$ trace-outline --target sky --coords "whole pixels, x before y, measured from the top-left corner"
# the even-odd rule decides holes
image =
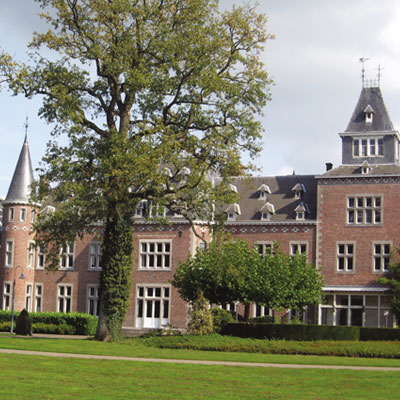
[[[265,131],[263,135],[263,150],[255,162],[262,175],[311,174],[322,174],[325,170],[325,163],[330,162],[335,166],[341,164],[341,142],[338,133],[345,130],[362,89],[360,57],[370,58],[365,64],[367,79],[376,79],[378,64],[382,69],[380,86],[395,129],[400,128],[400,2],[396,0],[277,0],[260,0],[257,10],[268,16],[267,31],[276,37],[267,42],[261,59],[274,83],[270,88],[272,99],[265,108],[261,121]],[[39,118],[40,99],[28,99],[13,96],[3,88],[0,92],[0,198],[6,196],[25,135],[24,125],[27,116],[29,121],[28,136],[33,167],[37,168],[46,149],[46,144],[50,137],[51,127]],[[0,17],[0,47],[19,60],[26,60],[26,45],[30,39],[33,31],[44,31],[46,26],[37,15],[39,8],[33,0],[3,1]],[[222,8],[241,4],[241,0],[220,0]]]

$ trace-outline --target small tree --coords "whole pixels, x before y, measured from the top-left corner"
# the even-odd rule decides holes
[[[19,315],[16,321],[16,328],[15,330],[16,334],[21,335],[30,335],[32,331],[32,325],[30,317],[26,309],[23,309]]]
[[[201,292],[198,297],[191,305],[191,309],[189,315],[190,317],[188,325],[188,333],[195,335],[205,335],[214,332],[213,319],[209,305],[208,301]]]

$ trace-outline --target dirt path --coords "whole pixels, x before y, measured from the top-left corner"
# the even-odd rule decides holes
[[[8,349],[0,349],[0,354],[15,354],[39,356],[86,359],[109,360],[161,363],[187,364],[206,365],[240,366],[248,367],[279,368],[306,369],[321,369],[344,370],[386,371],[396,371],[400,372],[400,368],[392,367],[378,367],[356,366],[315,365],[287,364],[263,363],[251,363],[241,362],[219,361],[190,360],[170,359],[141,358],[98,355],[77,354],[67,353],[59,353],[35,351]]]

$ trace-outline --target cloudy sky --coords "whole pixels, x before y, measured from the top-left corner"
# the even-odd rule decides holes
[[[263,140],[264,149],[256,162],[263,175],[291,174],[294,169],[297,174],[318,174],[324,172],[326,161],[338,165],[341,161],[341,144],[338,134],[346,128],[361,89],[361,68],[359,57],[371,58],[366,63],[367,78],[376,78],[378,64],[382,67],[381,87],[386,104],[396,129],[400,127],[400,9],[399,0],[261,0],[258,10],[268,16],[267,30],[275,35],[275,40],[267,42],[263,58],[265,66],[275,83],[271,89],[272,100],[266,107],[262,121],[265,131]],[[6,195],[25,134],[24,125],[26,116],[30,117],[28,133],[33,166],[38,166],[50,136],[50,127],[38,118],[37,113],[40,106],[40,99],[29,100],[13,97],[4,89],[0,94],[0,133],[1,137],[0,166],[0,197]],[[3,1],[0,17],[0,46],[18,59],[25,59],[25,46],[34,30],[43,30],[45,26],[37,16],[38,7],[33,0]],[[220,0],[223,6],[239,5],[241,0]]]

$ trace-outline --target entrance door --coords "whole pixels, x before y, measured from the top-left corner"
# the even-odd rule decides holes
[[[139,286],[137,293],[137,301],[136,328],[149,328],[158,329],[163,326],[167,326],[169,322],[169,305],[170,287],[147,287]]]

